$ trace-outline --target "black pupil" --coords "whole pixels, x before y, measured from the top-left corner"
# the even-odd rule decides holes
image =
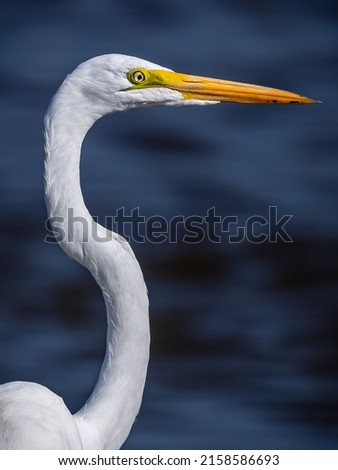
[[[137,81],[142,81],[143,79],[143,74],[141,72],[137,72],[135,75],[136,82]]]

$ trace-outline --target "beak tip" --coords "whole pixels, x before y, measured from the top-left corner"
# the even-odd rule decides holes
[[[304,96],[303,97],[302,96],[303,100],[304,101],[300,101],[300,103],[309,104],[318,104],[322,103],[321,101],[314,99]]]
[[[286,103],[288,104],[318,104],[322,103],[321,101],[317,100],[304,96],[300,96],[298,100],[297,98],[291,100]]]

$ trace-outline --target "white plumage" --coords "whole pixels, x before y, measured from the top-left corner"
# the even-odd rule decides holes
[[[29,449],[81,449],[81,441],[78,429],[73,417],[60,397],[41,385],[33,383],[21,382],[13,382],[1,386],[0,401],[0,449]]]
[[[212,104],[221,101],[253,102],[309,103],[313,100],[288,92],[252,85],[180,74],[138,58],[114,54],[94,58],[80,65],[63,83],[52,101],[45,118],[45,187],[47,208],[56,237],[65,252],[89,269],[102,291],[106,307],[107,321],[107,334],[106,353],[97,384],[84,406],[72,417],[61,398],[41,385],[24,382],[14,382],[0,386],[0,449],[118,449],[126,439],[140,407],[148,362],[150,341],[147,292],[140,267],[130,247],[122,237],[94,223],[84,203],[80,185],[80,159],[82,142],[87,132],[96,120],[109,113],[150,105]],[[84,232],[82,224],[70,222],[70,209],[73,219],[85,221],[90,230]],[[95,233],[109,241],[101,242],[94,238]]]

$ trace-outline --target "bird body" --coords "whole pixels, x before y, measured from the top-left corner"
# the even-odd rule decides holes
[[[140,408],[148,363],[150,340],[147,291],[141,269],[130,246],[123,237],[99,225],[92,219],[83,199],[80,184],[80,158],[83,139],[94,122],[107,114],[139,107],[159,104],[170,105],[213,104],[222,101],[231,101],[253,103],[312,103],[311,99],[289,92],[259,86],[182,74],[138,58],[114,54],[94,58],[80,65],[66,78],[53,99],[45,117],[45,191],[48,214],[57,240],[65,252],[89,270],[101,289],[106,307],[107,323],[106,353],[97,383],[92,393],[82,408],[72,416],[61,398],[43,386],[34,383],[16,382],[0,385],[0,449],[119,449],[127,437]]]
[[[81,439],[75,420],[60,397],[42,385],[26,382],[12,382],[1,386],[0,401],[0,450],[8,449],[12,450],[29,449],[82,449]]]

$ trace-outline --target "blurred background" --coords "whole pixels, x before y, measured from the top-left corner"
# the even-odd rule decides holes
[[[62,396],[71,410],[76,411],[90,394],[99,372],[105,348],[105,314],[100,292],[87,271],[65,256],[58,246],[44,243],[46,213],[43,196],[43,117],[50,99],[64,78],[77,64],[95,55],[114,52],[139,56],[178,71],[269,85],[298,92],[323,101],[319,106],[256,106],[227,104],[209,107],[151,108],[110,116],[96,124],[85,140],[82,164],[82,186],[88,209],[102,221],[123,206],[126,212],[138,206],[144,216],[160,215],[169,219],[178,214],[204,216],[211,206],[221,216],[235,215],[244,221],[253,214],[267,217],[269,205],[277,206],[279,215],[294,215],[286,228],[294,243],[229,244],[226,238],[220,243],[132,243],[149,288],[152,337],[151,362],[141,411],[124,449],[337,449],[338,439],[338,212],[338,149],[337,116],[338,94],[338,8],[334,1],[198,0],[116,0],[2,1],[0,20],[1,151],[0,170],[0,381],[25,380],[40,382]]]

